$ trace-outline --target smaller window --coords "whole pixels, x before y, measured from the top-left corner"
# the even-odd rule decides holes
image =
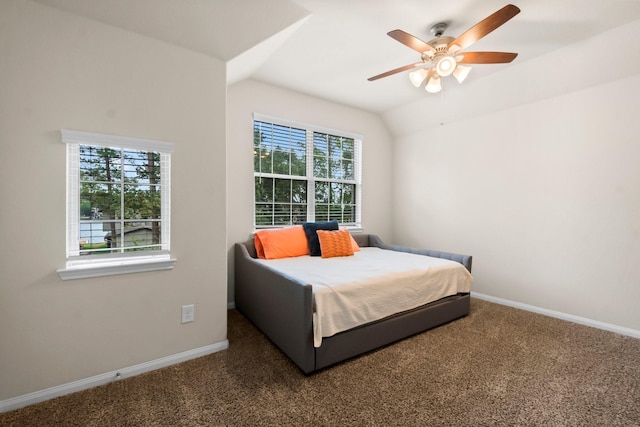
[[[169,257],[170,241],[170,161],[173,144],[163,142],[74,131],[62,130],[62,140],[67,146],[67,266],[57,272],[64,279],[172,268],[174,260]]]

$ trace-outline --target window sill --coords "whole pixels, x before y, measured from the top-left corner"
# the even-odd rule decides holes
[[[59,277],[63,280],[69,280],[113,275],[173,269],[176,259],[168,257],[154,258],[141,258],[122,260],[122,259],[105,262],[88,263],[68,266],[65,268],[57,270]]]

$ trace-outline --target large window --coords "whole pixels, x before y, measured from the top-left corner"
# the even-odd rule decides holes
[[[74,131],[62,130],[62,140],[67,146],[67,268],[59,271],[62,278],[76,278],[64,273],[83,274],[82,277],[172,267],[172,263],[168,264],[170,244],[170,160],[173,144],[163,142]],[[100,271],[91,272],[92,267],[99,267]]]
[[[254,134],[255,228],[264,228],[298,224],[308,221],[321,221],[336,220],[342,225],[360,227],[360,155],[362,136],[290,122],[256,114],[254,118]]]

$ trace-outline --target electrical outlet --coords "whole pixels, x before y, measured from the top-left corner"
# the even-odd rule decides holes
[[[195,319],[195,309],[194,304],[189,304],[191,305],[186,305],[182,306],[182,323],[186,323],[193,322]]]

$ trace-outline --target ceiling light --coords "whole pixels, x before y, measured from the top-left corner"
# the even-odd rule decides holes
[[[439,75],[435,75],[430,78],[425,87],[425,90],[430,93],[435,93],[440,92],[441,88],[441,84]]]
[[[456,62],[454,58],[450,56],[444,56],[439,59],[436,65],[436,70],[438,74],[442,77],[448,76],[448,75],[452,74],[456,67]]]
[[[471,67],[466,66],[458,65],[453,72],[453,75],[459,83],[462,83],[465,79],[471,70]]]
[[[420,87],[420,86],[425,79],[427,75],[427,70],[425,69],[418,69],[409,73],[409,77],[412,84],[416,87]]]
[[[464,81],[471,69],[457,64],[488,64],[509,63],[517,57],[518,53],[500,52],[464,52],[468,47],[493,31],[520,13],[520,9],[512,4],[508,4],[481,21],[457,37],[453,37],[444,35],[449,23],[446,21],[437,23],[431,27],[431,32],[435,38],[426,42],[400,29],[393,30],[387,33],[392,38],[416,51],[420,54],[420,62],[397,68],[369,78],[368,80],[372,81],[411,69],[410,80],[414,86],[420,87],[427,79],[426,90],[431,93],[441,92],[441,83],[440,78],[453,75],[460,84]]]

